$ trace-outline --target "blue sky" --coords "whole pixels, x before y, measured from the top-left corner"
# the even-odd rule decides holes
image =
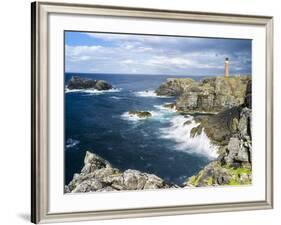
[[[230,60],[230,74],[251,74],[252,45],[251,40],[231,39],[206,38],[163,36],[141,35],[98,33],[74,32],[65,32],[65,66],[66,72],[89,73],[150,74],[204,76],[213,75],[222,75],[224,72],[224,60],[227,56]]]

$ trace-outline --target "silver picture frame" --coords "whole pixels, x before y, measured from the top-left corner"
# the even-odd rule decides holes
[[[268,16],[261,16],[197,12],[177,11],[143,8],[131,8],[111,6],[58,3],[38,2],[33,2],[31,6],[31,23],[32,31],[31,35],[32,53],[31,64],[32,78],[32,110],[32,122],[31,175],[31,222],[37,223],[75,221],[109,219],[157,216],[202,213],[248,210],[269,209],[273,208],[273,18]],[[162,19],[178,21],[193,21],[208,22],[256,25],[265,27],[266,31],[266,54],[264,59],[266,64],[266,69],[265,73],[266,79],[266,123],[265,140],[266,172],[265,193],[266,199],[262,201],[236,202],[193,205],[188,205],[142,208],[131,208],[115,210],[52,213],[49,212],[48,181],[48,110],[49,106],[48,81],[48,16],[50,13],[74,15],[89,15],[112,16],[132,18]]]

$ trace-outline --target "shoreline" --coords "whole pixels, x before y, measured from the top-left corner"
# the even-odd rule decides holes
[[[236,89],[232,87],[233,83],[229,83],[226,79],[226,84],[230,86],[230,91],[235,92],[235,96],[232,100],[234,106],[225,109],[211,111],[212,107],[204,107],[209,110],[202,110],[201,106],[197,109],[189,110],[190,105],[185,105],[186,109],[181,108],[183,101],[185,104],[196,95],[202,91],[212,91],[209,85],[207,90],[201,88],[199,81],[186,82],[185,78],[167,79],[166,83],[173,82],[176,80],[176,86],[171,92],[176,98],[175,102],[168,104],[174,105],[174,109],[178,115],[185,116],[192,116],[194,121],[200,124],[196,127],[193,127],[189,135],[191,139],[195,138],[205,132],[212,143],[218,146],[217,152],[218,156],[197,173],[187,178],[185,182],[180,186],[177,185],[178,188],[227,185],[248,185],[252,183],[251,170],[251,136],[248,132],[251,125],[248,121],[251,120],[251,105],[249,101],[251,93],[248,82],[249,78],[245,77],[236,77],[235,81],[243,82],[245,93],[236,92]],[[211,82],[217,82],[216,79],[225,81],[223,78],[212,77],[203,82],[203,88],[206,83]],[[207,99],[199,100],[208,104],[211,102],[207,93]],[[192,85],[183,88],[181,81],[184,81],[184,85]],[[161,107],[168,109],[164,103]],[[74,175],[72,181],[79,175]],[[221,104],[217,109],[224,107]],[[80,175],[84,177],[82,170]],[[166,85],[168,91],[170,86]],[[160,179],[166,184],[162,178],[158,177]],[[228,92],[226,96],[231,96]],[[155,93],[159,96],[156,89]],[[138,171],[137,173],[145,173]],[[149,175],[156,176],[154,174]]]

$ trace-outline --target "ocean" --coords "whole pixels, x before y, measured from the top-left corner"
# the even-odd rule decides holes
[[[166,79],[173,76],[151,75],[91,74],[77,74],[65,73],[65,83],[74,75],[95,79],[100,79],[105,80],[113,85],[113,89],[108,91],[78,90],[65,91],[65,183],[68,184],[72,179],[74,173],[79,173],[84,164],[83,160],[87,150],[96,153],[110,162],[112,166],[118,168],[122,171],[129,169],[134,169],[149,173],[155,174],[168,182],[180,185],[189,177],[195,174],[213,159],[216,155],[214,148],[204,133],[194,138],[190,138],[190,130],[197,124],[192,120],[192,116],[185,116],[178,114],[174,109],[166,109],[162,105],[166,103],[170,103],[175,101],[175,97],[158,97],[154,92]],[[129,117],[127,111],[138,110],[151,112],[152,116],[147,119],[139,119],[135,117]],[[183,125],[186,120],[191,120],[191,124]],[[193,77],[198,80],[203,77]]]

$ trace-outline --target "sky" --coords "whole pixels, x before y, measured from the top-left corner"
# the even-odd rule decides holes
[[[251,40],[234,39],[212,38],[186,37],[143,35],[100,33],[73,32],[65,31],[65,71],[77,73],[105,73],[128,74],[144,74],[177,75],[177,76],[186,75],[193,76],[224,75],[224,60],[228,56],[230,64],[230,74],[251,74],[252,43]]]

